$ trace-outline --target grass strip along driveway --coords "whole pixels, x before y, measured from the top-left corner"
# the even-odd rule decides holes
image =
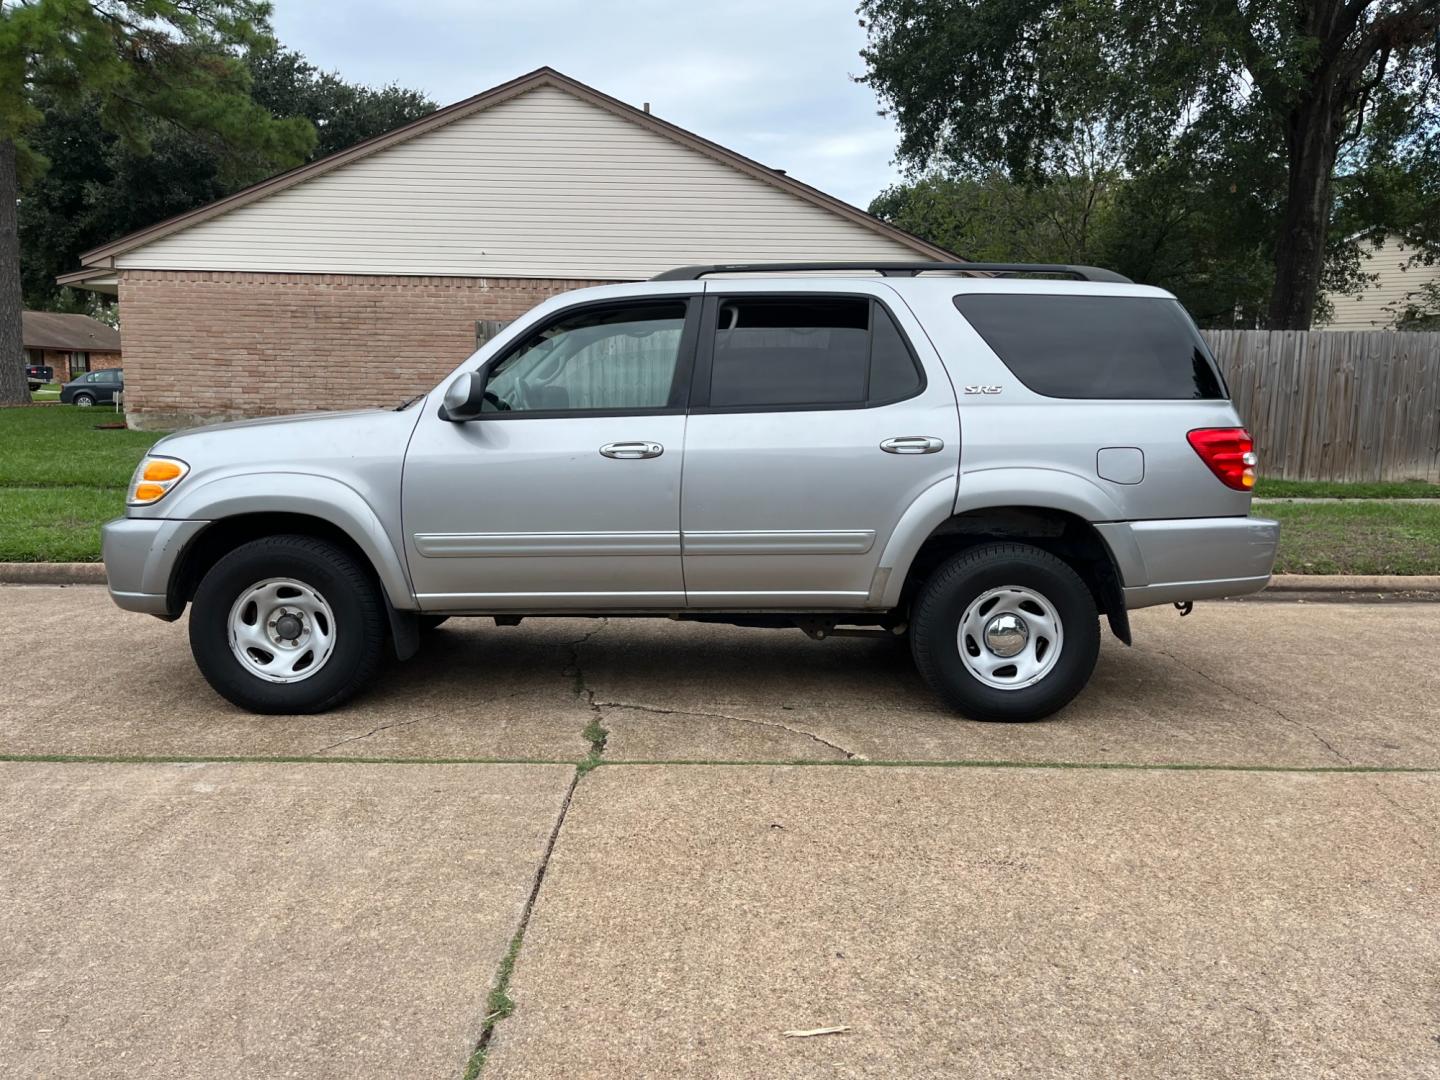
[[[123,415],[105,407],[52,406],[0,410],[0,562],[99,561],[99,525],[123,512],[124,491],[133,470],[160,433],[101,429],[96,426],[123,422]],[[1283,526],[1276,572],[1306,574],[1438,574],[1440,566],[1440,485],[1411,481],[1364,484],[1261,480],[1256,495],[1272,498],[1334,498],[1334,503],[1263,504],[1256,513],[1280,519]],[[1434,505],[1385,503],[1379,500],[1435,498]]]

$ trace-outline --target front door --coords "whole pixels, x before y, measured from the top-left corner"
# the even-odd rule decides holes
[[[409,566],[422,609],[438,611],[524,610],[532,612],[607,608],[674,609],[684,605],[678,511],[687,396],[700,304],[683,296],[649,298],[639,302],[588,304],[566,310],[520,340],[491,366],[486,383],[486,413],[467,423],[448,422],[433,414],[420,419],[406,457],[402,502]]]
[[[936,354],[897,295],[883,285],[859,286],[853,296],[776,290],[772,284],[735,281],[709,284],[687,434],[681,518],[688,606],[695,608],[843,609],[864,607],[879,583],[875,574],[886,543],[901,516],[922,492],[938,484],[955,485],[959,456],[959,420],[954,392]]]

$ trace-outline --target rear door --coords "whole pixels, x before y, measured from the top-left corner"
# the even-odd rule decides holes
[[[959,421],[954,390],[918,324],[893,290],[880,283],[846,282],[843,292],[816,282],[708,282],[685,447],[681,524],[687,605],[693,608],[857,608],[867,605],[881,554],[901,515],[921,493],[937,483],[955,483],[959,456]]]

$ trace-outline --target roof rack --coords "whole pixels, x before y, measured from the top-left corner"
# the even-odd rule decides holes
[[[1131,279],[1104,268],[1080,265],[970,262],[811,262],[699,265],[681,267],[664,272],[651,279],[656,281],[697,280],[719,273],[781,273],[859,270],[876,272],[884,276],[902,276],[913,277],[923,273],[940,271],[953,272],[1000,274],[1044,274],[1069,276],[1083,281],[1131,284]]]

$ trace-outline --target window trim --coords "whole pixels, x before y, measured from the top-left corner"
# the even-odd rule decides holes
[[[890,406],[922,396],[928,388],[928,374],[906,330],[890,305],[879,297],[866,292],[808,290],[801,292],[712,292],[705,295],[699,335],[689,412],[699,414],[731,414],[830,411],[859,411]],[[744,300],[853,299],[869,301],[868,332],[872,351],[874,339],[874,313],[876,306],[882,308],[891,320],[919,377],[918,385],[909,395],[873,402],[869,397],[870,366],[866,372],[866,399],[857,401],[797,403],[758,405],[711,406],[709,402],[713,372],[713,358],[719,308],[722,302],[729,299]]]
[[[668,403],[664,406],[640,408],[541,410],[484,412],[469,422],[508,421],[685,415],[694,373],[696,346],[699,333],[701,296],[689,293],[592,300],[566,307],[532,328],[484,365],[488,374],[494,367],[529,347],[539,335],[559,322],[590,310],[656,306],[665,303],[684,304],[685,314]],[[444,403],[440,407],[440,416],[444,418]]]

